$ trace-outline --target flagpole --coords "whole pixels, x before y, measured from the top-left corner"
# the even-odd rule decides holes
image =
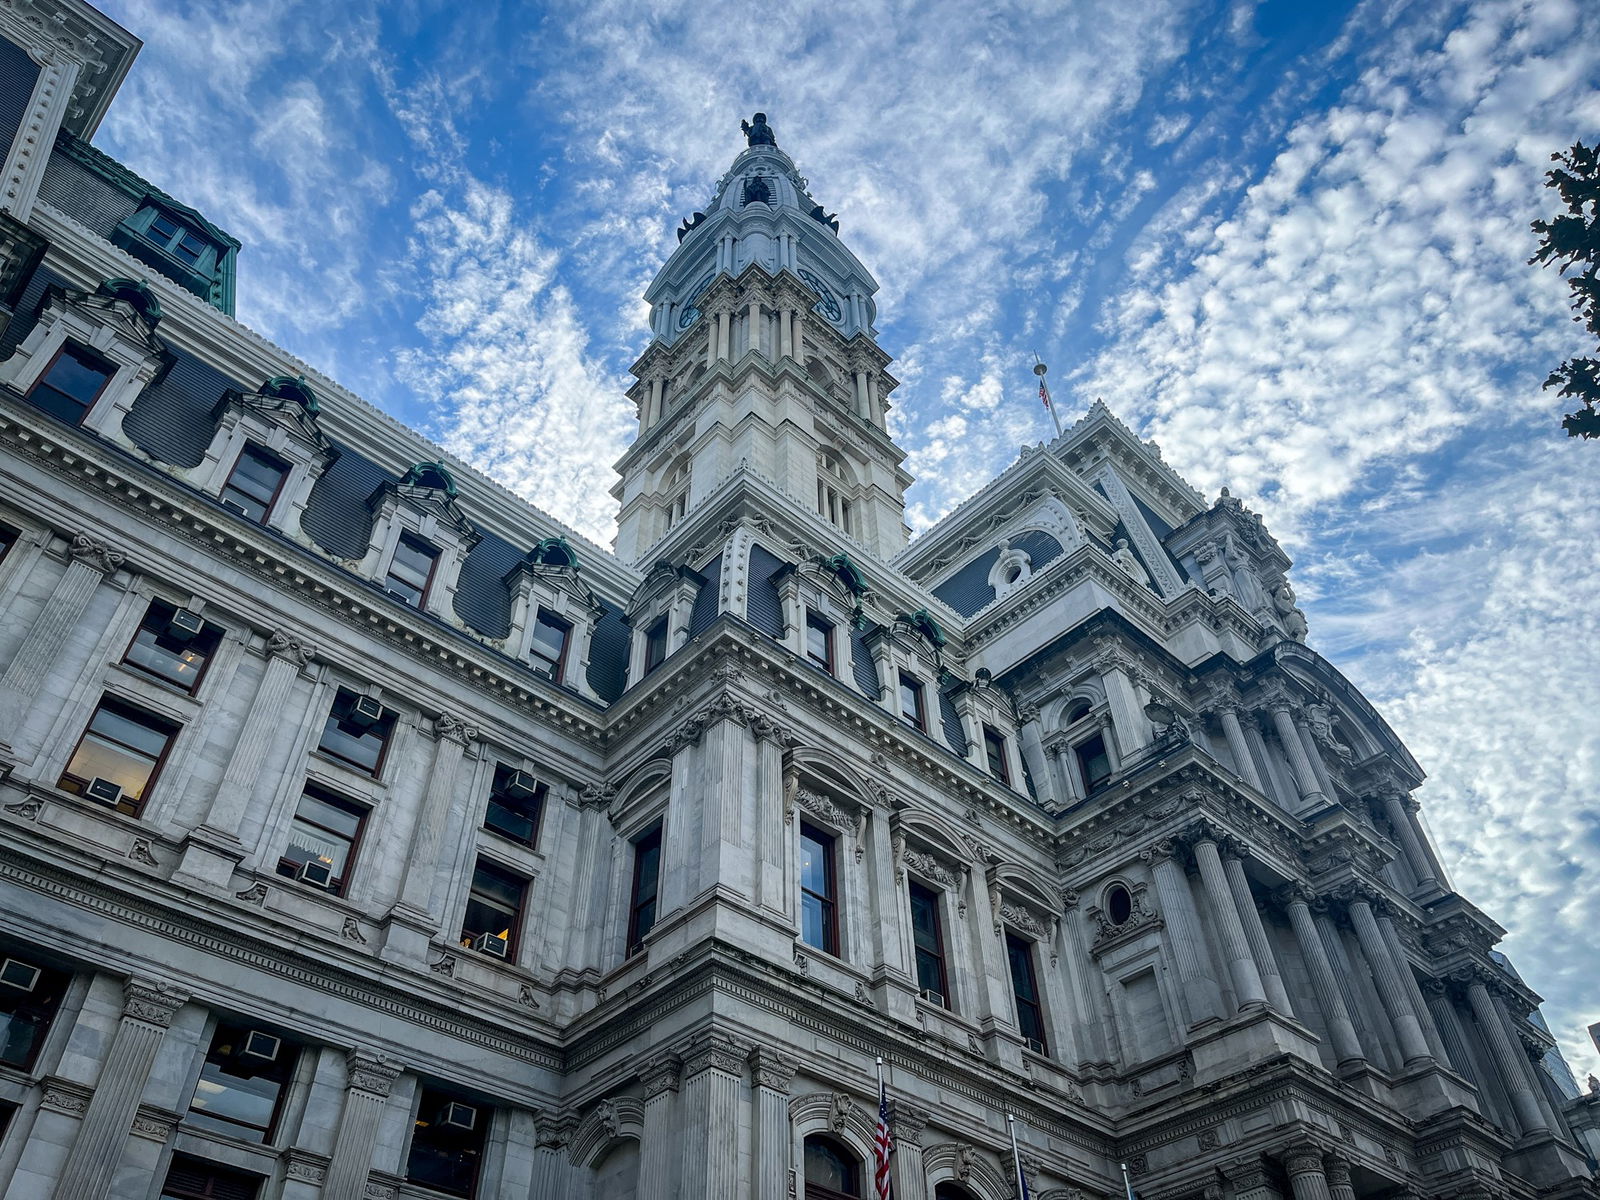
[[[1061,436],[1064,432],[1060,416],[1053,401],[1044,378],[1048,369],[1044,363],[1036,359],[1036,363],[1033,369],[1034,374],[1039,378],[1040,396],[1053,419],[1057,437]]]
[[[1007,1112],[1005,1116],[1013,1152],[1013,1159],[1016,1177],[1014,1181],[1018,1200],[1028,1200],[1028,1191],[1017,1141],[1015,1126],[1015,1120],[1012,1114]]]
[[[1124,1162],[1120,1164],[1125,1187],[1126,1200],[1136,1200],[1135,1194],[1132,1188],[1128,1164]]]
[[[875,1135],[874,1158],[874,1191],[880,1200],[893,1200],[893,1185],[889,1167],[889,1158],[892,1153],[892,1143],[888,1129],[888,1105],[886,1089],[884,1083],[884,1059],[879,1054],[876,1058],[876,1068],[879,1098],[878,1126]]]

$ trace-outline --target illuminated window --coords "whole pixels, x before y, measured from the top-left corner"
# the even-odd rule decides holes
[[[223,630],[214,624],[203,622],[194,614],[161,600],[153,600],[123,658],[124,663],[147,672],[190,692],[196,689],[221,640]]]
[[[514,961],[521,914],[528,881],[480,858],[473,875],[459,940],[464,947],[480,949],[509,961]]]
[[[109,696],[103,698],[91,719],[58,784],[62,789],[101,801],[132,817],[139,814],[180,726]]]

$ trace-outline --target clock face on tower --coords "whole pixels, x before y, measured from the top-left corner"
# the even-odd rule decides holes
[[[700,311],[696,305],[699,297],[711,283],[714,273],[709,273],[699,281],[689,293],[687,303],[680,315],[677,327],[681,330],[690,326],[700,315]]]
[[[819,302],[815,308],[834,324],[842,324],[843,313],[840,303],[826,283],[816,275],[808,270],[802,268],[798,270],[798,275],[819,297]]]

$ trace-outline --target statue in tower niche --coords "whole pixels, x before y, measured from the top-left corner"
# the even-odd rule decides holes
[[[1271,591],[1273,604],[1289,637],[1296,642],[1304,642],[1308,631],[1307,621],[1301,609],[1297,606],[1295,594],[1288,580],[1283,578]]]
[[[1147,587],[1152,586],[1148,573],[1131,550],[1126,538],[1117,538],[1111,558],[1127,574],[1136,581]]]
[[[751,147],[759,145],[767,145],[776,146],[775,135],[767,121],[765,113],[758,112],[753,115],[753,121],[741,121],[741,127],[747,138],[747,144]]]

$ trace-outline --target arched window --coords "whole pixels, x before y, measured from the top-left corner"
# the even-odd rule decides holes
[[[1065,724],[1070,725],[1076,723],[1089,715],[1092,706],[1089,700],[1083,699],[1074,703],[1067,714]]]
[[[823,1135],[813,1135],[804,1140],[804,1156],[805,1200],[861,1200],[862,1161],[840,1142]]]
[[[668,474],[665,486],[666,493],[667,527],[672,528],[686,515],[689,497],[690,461],[687,457],[682,457],[672,468]]]
[[[819,459],[817,490],[817,508],[823,517],[847,534],[854,534],[853,492],[854,486],[848,471],[840,457],[832,451],[824,451]]]
[[[944,1182],[937,1185],[934,1195],[934,1200],[977,1200],[975,1194],[959,1184],[951,1182]]]

